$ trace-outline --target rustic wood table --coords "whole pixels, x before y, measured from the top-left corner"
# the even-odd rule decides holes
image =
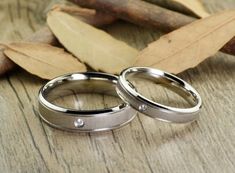
[[[225,172],[234,172],[235,168],[235,57],[218,53],[195,68],[188,70],[179,75],[195,87],[203,97],[203,106],[199,120],[193,123],[184,125],[173,125],[154,120],[140,114],[128,125],[120,129],[102,133],[88,134],[66,132],[54,129],[43,123],[39,117],[37,107],[37,96],[39,88],[46,82],[18,68],[0,78],[0,172],[89,172],[105,173],[114,172],[142,173],[147,172]],[[41,0],[1,0],[0,5],[0,35],[1,41],[19,40],[29,35],[44,25],[46,12],[50,5],[57,1]],[[150,42],[159,37],[162,33],[152,30],[141,28],[123,21],[119,21],[105,28],[110,33],[115,37],[122,40],[139,49],[143,48]],[[235,0],[214,0],[206,1],[205,5],[209,12],[213,13],[225,9],[235,8]],[[106,105],[117,102],[111,98],[98,97],[87,103],[87,107],[95,108]],[[164,89],[158,90],[148,84],[143,90],[148,96],[155,94],[161,98],[169,98],[169,94]]]

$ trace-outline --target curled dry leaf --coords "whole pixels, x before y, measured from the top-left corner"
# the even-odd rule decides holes
[[[71,0],[74,2],[79,5],[84,7],[97,9],[102,10],[121,19],[125,20],[138,25],[145,27],[155,28],[164,31],[168,32],[185,25],[186,24],[193,22],[195,19],[189,16],[184,15],[177,12],[172,11],[146,2],[142,0],[84,0]]]
[[[204,60],[208,57],[214,54],[226,44],[229,40],[235,36],[235,10],[231,11],[228,11],[213,15],[207,18],[201,19],[185,26],[166,35],[165,35],[158,40],[148,45],[148,47],[141,51],[135,64],[137,66],[146,66],[153,67],[165,70],[174,73],[178,73],[183,71],[189,68],[194,67]]]
[[[120,72],[123,69],[133,65],[134,61],[135,62],[138,51],[125,43],[114,38],[107,33],[91,26],[65,13],[58,11],[53,11],[48,14],[47,22],[49,26],[60,42],[64,45],[66,49],[72,53],[82,61],[86,63],[94,69],[116,74]]]
[[[202,4],[199,0],[170,0],[176,3],[178,3],[186,8],[199,17],[204,18],[204,17],[208,17],[209,15],[209,14],[205,9]]]
[[[98,11],[94,9],[82,8],[76,5],[72,6],[65,5],[61,4],[57,4],[52,7],[52,11],[59,11],[64,12],[73,16],[84,22],[94,26],[98,27],[102,26],[107,25],[114,22],[116,19],[115,17],[106,13]]]
[[[55,77],[66,73],[75,72],[82,72],[86,71],[86,66],[78,61],[77,59],[70,54],[65,52],[64,50],[60,48],[54,47],[53,46],[41,43],[14,43],[7,45],[8,48],[4,50],[5,55],[11,59],[14,62],[23,68],[27,71],[42,78],[47,79],[51,79]]]
[[[203,5],[200,0],[144,0],[155,4],[162,6],[170,9],[173,10],[189,14],[193,14],[201,18],[203,18],[209,16],[209,14],[205,9]]]

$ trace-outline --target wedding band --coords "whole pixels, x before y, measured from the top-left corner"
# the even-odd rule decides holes
[[[153,118],[168,122],[179,123],[183,123],[190,122],[197,119],[199,110],[200,110],[202,103],[201,97],[195,89],[190,85],[181,79],[169,73],[160,70],[144,67],[133,67],[122,71],[120,74],[117,85],[117,91],[120,97],[128,103],[136,110]],[[184,98],[192,103],[192,107],[188,108],[179,108],[167,106],[160,104],[148,99],[139,93],[137,91],[133,84],[128,81],[128,80],[135,75],[138,77],[142,77],[147,78],[153,81],[161,83],[171,87],[173,90]]]
[[[97,110],[80,110],[61,107],[52,103],[52,101],[62,95],[65,96],[71,94],[71,90],[78,93],[96,93],[110,95],[118,97],[115,89],[117,82],[118,78],[114,75],[102,73],[94,72],[87,72],[85,73],[78,73],[70,74],[58,77],[50,81],[41,88],[39,92],[39,110],[40,116],[45,122],[54,127],[65,130],[74,131],[84,132],[103,131],[118,128],[130,122],[136,115],[136,111],[129,106],[129,104],[123,102],[119,105],[110,108]]]

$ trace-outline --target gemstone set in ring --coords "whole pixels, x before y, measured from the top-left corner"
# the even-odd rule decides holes
[[[94,93],[109,95],[113,96],[118,97],[118,96],[115,90],[116,84],[118,79],[117,76],[109,74],[94,72],[87,72],[85,73],[79,73],[69,74],[62,76],[56,78],[50,81],[40,89],[39,94],[39,110],[40,116],[45,122],[53,127],[65,130],[83,132],[87,132],[102,131],[109,130],[121,127],[126,124],[130,122],[135,116],[137,112],[127,104],[123,102],[117,106],[104,109],[92,110],[80,110],[62,107],[59,106],[52,103],[57,97],[65,96],[73,94],[73,92],[78,93]],[[71,94],[71,90],[73,91]]]
[[[190,85],[181,79],[172,74],[155,69],[151,68],[141,67],[133,67],[122,71],[120,74],[117,85],[117,91],[123,100],[127,102],[131,107],[144,114],[153,118],[168,122],[177,123],[185,123],[193,121],[198,118],[198,113],[201,107],[202,103],[201,98],[197,91]],[[193,106],[189,108],[179,108],[167,106],[160,104],[148,99],[136,91],[132,84],[130,86],[128,78],[135,75],[141,78],[150,78],[154,81],[161,82],[162,81],[166,85],[171,86],[174,91],[180,95],[185,99],[193,101]]]
[[[202,103],[200,95],[197,92],[193,87],[181,79],[169,73],[160,70],[144,67],[132,67],[122,71],[119,77],[110,74],[95,72],[77,73],[64,75],[56,78],[50,81],[39,90],[39,110],[40,116],[45,122],[54,127],[64,130],[83,132],[105,131],[121,127],[129,123],[133,119],[138,111],[153,118],[168,122],[179,123],[186,123],[197,119],[200,108]],[[138,77],[151,78],[152,81],[159,80],[170,86],[174,86],[176,88],[173,90],[184,98],[193,102],[192,108],[178,108],[162,105],[146,98],[139,93],[137,91],[133,85],[128,79],[135,75]],[[96,110],[79,110],[61,107],[52,103],[54,99],[62,95],[64,96],[68,95],[71,89],[75,90],[78,93],[97,93],[110,95],[121,98],[124,102],[121,104],[111,108]]]

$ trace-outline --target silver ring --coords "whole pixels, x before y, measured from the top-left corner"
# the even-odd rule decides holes
[[[112,95],[118,97],[115,89],[117,82],[118,78],[114,75],[102,73],[94,72],[88,72],[86,73],[78,73],[70,74],[58,77],[50,81],[41,88],[39,92],[39,110],[40,116],[45,122],[54,127],[65,130],[74,131],[84,132],[103,131],[118,128],[130,122],[136,115],[136,111],[130,107],[127,103],[124,102],[117,106],[105,109],[95,110],[80,110],[72,109],[61,107],[51,103],[53,100],[62,95],[71,95],[71,88],[74,92],[83,93],[99,93],[103,94]]]
[[[184,123],[192,121],[197,119],[199,110],[200,110],[202,103],[201,97],[195,89],[190,85],[181,79],[169,73],[160,70],[144,67],[133,67],[122,71],[119,77],[117,87],[117,91],[120,97],[132,106],[136,110],[153,118],[168,122],[179,123]],[[166,84],[166,85],[171,86],[173,90],[187,100],[190,100],[193,106],[189,108],[179,108],[167,106],[160,104],[148,99],[142,95],[138,93],[132,83],[128,81],[133,75],[138,75],[137,77],[151,78],[151,80]]]

